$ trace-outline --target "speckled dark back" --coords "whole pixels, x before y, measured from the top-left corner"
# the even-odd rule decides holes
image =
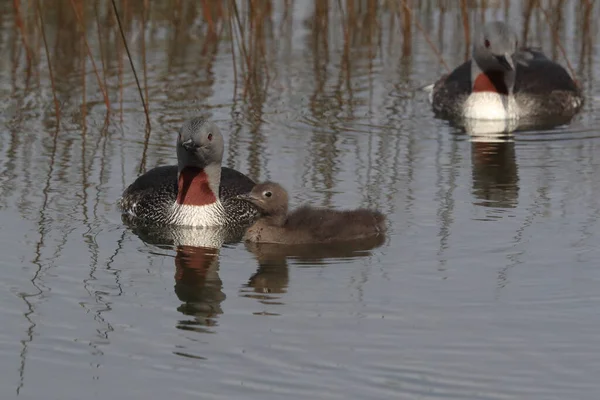
[[[514,89],[515,93],[523,91],[533,94],[547,94],[558,90],[569,91],[579,93],[579,89],[567,71],[561,65],[550,60],[538,51],[532,50],[525,50],[534,57],[527,61],[527,66],[518,64],[515,85]],[[523,58],[519,55],[516,59]]]
[[[548,115],[553,116],[558,114],[571,115],[578,111],[583,102],[580,90],[565,69],[561,65],[550,60],[540,51],[533,49],[523,49],[515,55],[517,73],[513,90],[519,107],[526,109],[534,108],[538,116]],[[451,73],[443,77],[435,84],[433,94],[433,110],[439,116],[451,118],[461,115],[464,102],[472,90],[471,73],[471,59],[458,67]]]
[[[170,205],[176,201],[177,193],[177,166],[162,166],[154,168],[137,178],[124,192],[119,204],[120,207],[124,212],[134,216],[144,222],[160,224],[166,224],[168,221]]]
[[[469,60],[458,67],[453,71],[436,82],[433,91],[433,109],[436,114],[443,117],[451,117],[462,114],[462,107],[464,102],[470,93],[472,88],[471,77],[471,61]]]
[[[250,192],[255,185],[254,181],[239,171],[226,167],[222,167],[221,174],[221,178],[219,196],[221,200],[226,200],[232,197]]]
[[[221,174],[220,192],[219,197],[225,208],[228,216],[231,216],[230,223],[236,225],[247,225],[253,222],[258,215],[258,210],[249,202],[236,199],[235,196],[242,194],[249,193],[255,185],[254,181],[240,172],[231,168],[223,167]]]
[[[177,166],[162,166],[154,168],[137,178],[124,192],[119,204],[120,208],[126,213],[133,214],[143,222],[154,224],[167,224],[171,205],[177,200],[178,184]],[[249,192],[256,183],[243,174],[230,168],[222,167],[219,197],[230,218],[230,224],[248,224],[258,215],[257,210],[250,203],[234,199],[235,196]]]
[[[526,59],[527,65],[518,64],[514,90],[516,101],[519,106],[525,109],[536,108],[536,117],[547,117],[573,116],[583,106],[584,100],[580,89],[564,67],[548,59],[541,52],[533,50],[524,50],[516,57]]]

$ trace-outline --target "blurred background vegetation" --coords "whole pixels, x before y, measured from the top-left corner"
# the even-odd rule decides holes
[[[402,60],[410,61],[417,41],[428,44],[426,50],[436,56],[442,72],[453,65],[441,56],[449,51],[463,59],[469,58],[472,28],[492,15],[496,18],[508,20],[515,7],[522,16],[522,24],[517,26],[522,44],[539,45],[539,37],[549,38],[549,55],[572,68],[564,48],[572,43],[564,29],[564,20],[573,9],[576,27],[574,42],[578,44],[575,76],[591,65],[593,43],[598,33],[596,0],[528,0],[516,2],[508,0],[264,0],[187,1],[183,0],[53,0],[15,0],[2,2],[2,12],[13,17],[2,19],[0,47],[11,55],[1,63],[24,78],[12,83],[24,89],[43,86],[52,91],[53,107],[51,111],[58,121],[67,102],[80,102],[83,119],[89,107],[103,103],[107,113],[123,117],[123,88],[138,86],[129,74],[132,62],[139,77],[139,105],[143,96],[151,113],[153,96],[148,89],[148,69],[152,68],[158,41],[166,41],[168,45],[159,47],[171,62],[189,56],[190,43],[204,57],[225,51],[230,54],[235,83],[232,95],[260,101],[273,86],[271,82],[276,71],[271,68],[273,59],[293,46],[293,14],[300,6],[312,8],[312,12],[303,22],[311,32],[309,40],[315,63],[312,73],[318,75],[327,62],[332,48],[341,49],[341,61],[337,67],[349,85],[353,62],[357,55],[367,60],[382,56],[382,42],[397,51]],[[115,10],[116,8],[130,55],[123,43]],[[77,100],[70,95],[75,88],[82,93]],[[448,38],[449,30],[456,34]]]

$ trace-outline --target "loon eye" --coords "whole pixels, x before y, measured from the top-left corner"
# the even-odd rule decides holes
[[[264,196],[269,198],[270,197],[272,196],[272,192],[270,191],[265,191],[264,194]]]
[[[212,141],[213,135],[212,133],[209,133],[207,137],[208,140],[211,141]]]
[[[486,48],[489,48],[490,47],[490,43],[489,40],[485,39],[484,44]]]

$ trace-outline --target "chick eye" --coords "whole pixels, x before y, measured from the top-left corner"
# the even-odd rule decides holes
[[[208,140],[211,141],[212,141],[213,135],[212,133],[209,133],[207,137]]]
[[[270,197],[272,196],[272,192],[268,191],[266,191],[265,193],[264,191],[264,196],[266,197]]]
[[[485,39],[484,44],[486,48],[489,48],[490,47],[490,43],[489,40]]]

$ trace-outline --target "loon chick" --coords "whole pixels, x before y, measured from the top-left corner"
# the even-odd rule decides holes
[[[250,193],[237,196],[241,199],[248,201],[258,208],[260,216],[258,220],[246,231],[245,240],[251,242],[288,244],[292,245],[342,242],[370,238],[384,233],[386,228],[385,223],[385,218],[380,212],[364,209],[342,211],[325,209],[303,206],[288,214],[288,195],[285,189],[277,183],[265,182],[256,185]]]
[[[224,150],[224,140],[219,128],[213,123],[201,118],[195,118],[184,123],[178,135],[176,148],[177,152],[178,165],[156,167],[137,178],[124,192],[119,202],[122,212],[143,224],[158,225],[192,226],[196,227],[249,225],[258,214],[254,206],[235,197],[241,194],[248,193],[255,185],[254,181],[238,171],[221,166]]]
[[[449,74],[444,76],[434,84],[430,96],[433,110],[437,115],[447,119],[466,118],[494,120],[504,119],[560,117],[572,117],[580,110],[584,101],[581,91],[577,84],[563,67],[547,58],[541,51],[528,48],[518,49],[518,37],[511,27],[503,22],[498,21],[485,24],[474,37],[472,59],[459,66]]]

